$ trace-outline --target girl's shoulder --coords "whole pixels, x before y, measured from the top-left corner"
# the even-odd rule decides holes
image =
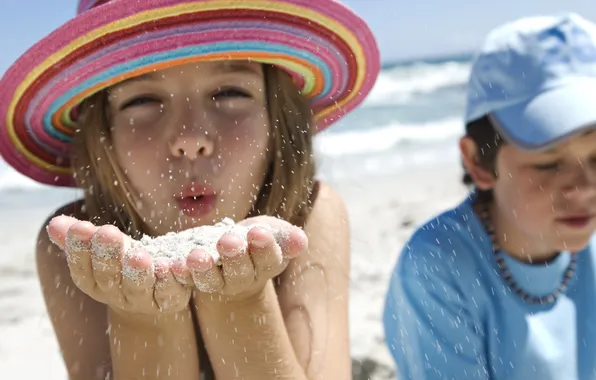
[[[43,223],[40,229],[38,237],[38,244],[46,245],[54,244],[50,242],[50,241],[46,231],[46,227],[51,220],[52,219],[57,216],[62,215],[70,216],[80,220],[88,220],[88,216],[85,212],[84,202],[83,198],[75,201],[68,203],[60,207],[51,213],[46,219]]]
[[[348,226],[349,224],[347,207],[342,197],[333,187],[326,183],[318,180],[315,185],[311,199],[311,209],[305,224],[305,230],[314,225],[323,226],[329,226],[331,229],[339,224]]]
[[[85,199],[79,199],[78,200],[68,203],[58,208],[48,216],[47,221],[49,221],[56,216],[61,215],[71,216],[80,220],[87,220],[89,219],[85,211]]]
[[[319,180],[315,182],[312,193],[311,200],[314,208],[319,208],[326,205],[331,204],[338,202],[343,203],[343,199],[339,194],[332,186],[325,182]]]
[[[85,212],[85,203],[83,198],[78,200],[74,201],[64,205],[59,208],[49,217],[50,219],[58,215],[64,215],[71,216],[80,220],[88,220],[88,216]]]

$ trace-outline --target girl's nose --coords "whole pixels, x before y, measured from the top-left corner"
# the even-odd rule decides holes
[[[205,131],[195,130],[191,130],[189,131],[184,131],[178,136],[175,139],[170,145],[171,154],[178,158],[185,157],[191,160],[194,160],[201,156],[207,157],[212,155],[214,150],[214,140]]]

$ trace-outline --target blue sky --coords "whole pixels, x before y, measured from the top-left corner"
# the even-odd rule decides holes
[[[496,0],[490,1],[474,0],[343,0],[370,24],[378,39],[384,62],[393,60],[432,55],[439,55],[469,50],[477,47],[486,33],[495,26],[518,17],[536,14],[566,11],[575,11],[596,22],[596,2],[589,0]],[[77,0],[0,0],[2,4],[0,15],[0,36],[3,53],[0,57],[0,73],[4,71],[12,62],[32,44],[74,15]]]

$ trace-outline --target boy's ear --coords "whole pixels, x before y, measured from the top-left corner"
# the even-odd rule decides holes
[[[482,166],[479,159],[479,150],[475,142],[467,136],[465,136],[460,139],[459,144],[460,151],[465,169],[472,179],[476,187],[481,190],[489,190],[493,188],[496,179],[495,175],[492,171]]]

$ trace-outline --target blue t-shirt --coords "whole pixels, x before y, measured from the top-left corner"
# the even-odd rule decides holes
[[[577,268],[567,290],[556,302],[546,305],[533,305],[525,302],[507,287],[493,254],[490,239],[472,208],[472,201],[470,197],[455,209],[447,211],[427,223],[416,231],[404,248],[391,277],[383,318],[387,344],[396,362],[399,380],[454,380],[477,379],[506,380],[581,380],[596,379],[596,283],[594,273],[594,250],[596,239],[592,239],[588,247],[578,254]],[[561,253],[552,262],[542,265],[525,264],[506,255],[506,262],[516,282],[527,292],[534,295],[547,295],[558,288],[570,260],[570,253]]]

